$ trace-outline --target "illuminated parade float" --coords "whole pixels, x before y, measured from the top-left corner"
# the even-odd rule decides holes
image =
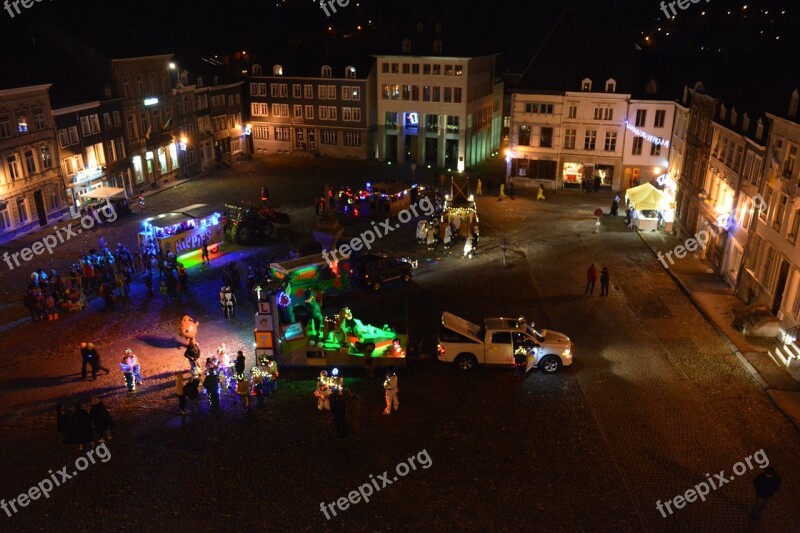
[[[195,255],[199,257],[204,241],[213,253],[224,240],[223,227],[221,221],[221,215],[216,207],[205,204],[195,204],[175,211],[147,218],[143,222],[144,229],[138,236],[140,249],[144,251],[153,248],[162,250],[165,254],[171,252],[178,256],[178,260],[183,263]]]
[[[405,183],[398,181],[374,183],[367,182],[362,190],[354,191],[349,187],[344,187],[337,191],[330,190],[328,194],[332,209],[339,215],[362,218],[376,218],[396,216],[401,210],[408,209],[411,203],[415,201],[419,189],[415,186],[408,187]]]
[[[345,291],[350,288],[349,259],[330,264],[319,254],[270,265],[274,282],[258,291],[258,311],[255,318],[256,326],[254,331],[256,356],[275,355],[282,364],[302,366],[364,366],[366,356],[376,366],[404,366],[408,339],[407,335],[399,334],[390,326],[376,327],[365,323],[353,316],[349,308],[344,307],[334,316],[323,316],[322,302],[325,295]]]

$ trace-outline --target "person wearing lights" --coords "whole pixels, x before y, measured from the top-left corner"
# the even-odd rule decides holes
[[[386,378],[383,385],[384,386],[385,394],[386,407],[382,414],[386,415],[390,415],[393,409],[398,412],[399,408],[399,400],[398,395],[399,391],[398,386],[398,378],[395,372],[391,369],[386,372]]]

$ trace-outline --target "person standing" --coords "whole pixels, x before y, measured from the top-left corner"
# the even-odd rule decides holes
[[[184,357],[188,359],[190,363],[190,371],[194,372],[197,366],[197,361],[200,357],[200,349],[199,345],[194,338],[189,338],[188,345],[184,353]]]
[[[98,443],[102,443],[112,438],[111,431],[115,426],[112,418],[108,410],[102,401],[96,396],[92,398],[92,405],[90,409],[90,415],[94,425],[94,429],[98,437]]]
[[[427,225],[426,238],[426,242],[428,250],[433,250],[435,246],[435,236],[436,232],[434,223],[430,223]]]
[[[586,273],[587,283],[585,293],[585,295],[592,295],[597,279],[597,270],[593,262],[588,269]]]
[[[183,379],[183,372],[176,372],[175,376],[176,378],[176,394],[178,398],[179,404],[179,408],[181,415],[187,414],[186,405],[187,396],[186,393],[186,388]]]
[[[120,368],[123,373],[126,385],[129,392],[134,392],[136,388],[132,364],[131,363],[131,357],[126,354],[122,359],[120,364]]]
[[[361,397],[348,389],[347,394],[348,394],[346,402],[346,418],[353,431],[356,441],[361,440],[361,424],[362,408]]]
[[[498,201],[502,201],[505,197],[505,186],[502,182],[499,186],[499,190]]]
[[[346,439],[347,415],[346,406],[344,398],[340,389],[334,388],[332,393],[330,402],[332,415],[337,436],[340,439]]]
[[[208,263],[210,264],[210,259],[208,245],[208,239],[205,237],[203,237],[202,246],[202,251],[201,256],[203,264]]]
[[[399,391],[398,384],[398,378],[395,372],[391,369],[386,372],[386,378],[384,384],[386,407],[382,414],[387,415],[391,415],[392,410],[397,411],[399,410],[399,400],[398,395]]]
[[[539,184],[537,195],[537,201],[540,200],[545,200],[544,188],[542,184]]]
[[[477,181],[476,185],[475,196],[482,196],[482,183],[480,178],[478,178]]]
[[[192,374],[191,378],[188,383],[185,384],[183,388],[185,396],[189,406],[189,410],[193,418],[197,417],[199,413],[199,409],[198,405],[199,399],[199,387],[200,383],[198,374]]]
[[[479,237],[479,229],[477,225],[475,225],[472,230],[471,234],[472,238],[472,250],[473,256],[477,254],[478,243]]]
[[[102,367],[100,356],[96,349],[94,343],[88,343],[87,345],[89,356],[89,360],[91,368],[92,375],[92,379],[96,380],[97,373],[101,370],[105,372],[106,376],[110,373],[109,369],[103,366]]]
[[[472,235],[468,235],[470,236],[467,236],[465,241],[463,255],[468,258],[472,258],[473,254],[473,248],[472,244],[473,240]]]
[[[600,279],[601,287],[601,296],[608,296],[609,284],[609,272],[607,267],[603,267],[601,271]]]
[[[79,346],[82,359],[81,376],[83,379],[87,378],[87,365],[89,365],[91,360],[88,345],[86,342],[81,342]]]
[[[769,500],[778,490],[781,484],[781,480],[776,471],[773,467],[769,466],[762,471],[753,481],[754,488],[756,493],[756,503],[752,511],[752,520],[758,521]]]
[[[329,398],[331,393],[327,370],[322,370],[318,379],[316,389],[314,395],[318,398],[317,405],[318,410],[330,410],[331,407]]]
[[[610,214],[612,218],[616,218],[618,213],[619,207],[619,202],[620,198],[619,195],[615,195],[614,199],[613,199],[610,211]]]
[[[212,413],[215,413],[219,411],[220,403],[220,396],[219,389],[220,381],[219,376],[215,370],[211,370],[206,375],[203,385],[207,392],[210,403],[210,408]]]
[[[125,353],[130,356],[130,360],[133,371],[134,377],[137,385],[141,385],[143,381],[141,374],[140,364],[139,363],[138,358],[135,354],[131,349],[127,349]]]
[[[528,351],[526,350],[524,345],[521,344],[515,348],[514,355],[515,376],[524,378],[526,373],[527,360],[528,356]]]

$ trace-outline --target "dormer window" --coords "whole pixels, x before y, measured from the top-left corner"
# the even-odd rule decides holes
[[[584,78],[581,83],[581,90],[585,92],[588,92],[592,90],[592,80],[589,78]]]
[[[743,116],[742,129],[743,132],[747,133],[749,130],[749,124],[750,120],[749,116],[747,112],[745,112]]]
[[[607,80],[605,86],[605,92],[610,93],[614,93],[616,90],[616,82],[613,78]]]
[[[356,76],[356,68],[352,66],[348,66],[345,70],[345,78],[355,78]]]
[[[281,65],[279,64],[275,64],[277,65],[273,65],[273,76],[283,76],[283,69]]]
[[[757,122],[756,133],[756,138],[760,140],[762,138],[763,134],[763,123],[760,117]]]
[[[255,76],[261,76],[262,74],[262,66],[259,64],[254,64],[252,67],[252,75]]]
[[[790,99],[790,103],[788,112],[788,116],[795,119],[797,115],[799,94],[796,88],[792,93]]]
[[[441,54],[442,52],[442,41],[438,39],[436,39],[433,43],[433,54]]]
[[[321,72],[321,76],[324,78],[331,78],[332,76],[332,70],[330,66],[326,65],[322,67]]]
[[[406,38],[403,42],[402,45],[402,52],[408,54],[406,53],[411,53],[411,44],[412,44],[410,39]]]
[[[730,125],[735,126],[737,121],[738,115],[738,114],[735,109],[736,108],[732,108],[730,114]]]

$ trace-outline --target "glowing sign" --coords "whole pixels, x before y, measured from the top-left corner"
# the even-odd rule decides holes
[[[147,106],[155,105],[159,103],[159,102],[158,98],[152,97],[154,98],[148,98],[144,100],[144,105]]]
[[[655,145],[662,145],[668,148],[670,143],[669,141],[653,135],[649,134],[638,128],[626,120],[625,122],[626,128],[630,131],[635,135],[643,138]]]

